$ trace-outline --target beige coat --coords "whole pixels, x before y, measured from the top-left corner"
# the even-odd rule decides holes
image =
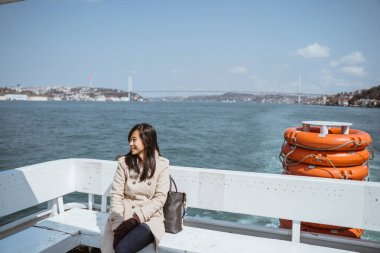
[[[162,208],[166,200],[170,182],[169,175],[169,161],[165,158],[158,156],[156,158],[156,170],[153,177],[142,182],[138,181],[139,175],[133,171],[129,171],[125,162],[125,156],[118,158],[118,167],[113,181],[111,193],[111,206],[110,215],[105,227],[104,235],[101,249],[102,253],[114,253],[113,244],[113,232],[123,221],[132,217],[134,212],[137,214],[141,222],[147,224],[151,230],[155,238],[154,245],[157,253],[157,247],[165,232],[163,210]]]

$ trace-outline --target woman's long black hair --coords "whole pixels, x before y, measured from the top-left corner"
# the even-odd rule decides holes
[[[138,155],[134,155],[130,152],[126,155],[125,159],[126,165],[127,163],[128,168],[133,170],[139,174],[140,172],[140,168],[142,168],[142,173],[140,177],[140,182],[150,178],[154,175],[156,167],[156,158],[155,160],[156,150],[160,156],[160,152],[157,141],[157,135],[155,129],[150,125],[146,123],[142,123],[134,126],[130,131],[128,137],[128,141],[130,141],[132,136],[133,132],[137,130],[145,148],[144,151],[144,161],[139,161]]]

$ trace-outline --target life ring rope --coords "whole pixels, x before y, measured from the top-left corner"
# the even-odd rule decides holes
[[[301,146],[297,144],[297,140],[295,137],[293,138],[294,146],[290,146],[292,150],[285,155],[282,150],[282,147],[279,156],[279,158],[282,164],[282,166],[287,175],[291,174],[288,169],[289,166],[294,166],[298,165],[302,163],[307,159],[311,157],[315,158],[316,160],[320,160],[324,159],[331,165],[332,169],[331,173],[335,174],[338,178],[343,179],[350,179],[351,177],[346,172],[342,173],[339,170],[331,160],[327,157],[320,157],[314,154],[310,154],[306,156],[304,156],[301,160],[297,161],[292,160],[288,158],[297,148]],[[368,144],[367,142],[371,157],[368,159],[371,160],[374,158],[374,152],[372,147],[369,142]],[[311,165],[309,167],[310,169],[317,168],[312,165]],[[366,179],[368,182],[369,178],[369,174]],[[282,145],[282,146],[286,143],[285,139]],[[340,145],[336,147],[340,147],[342,145]],[[368,161],[365,163],[368,164]]]
[[[356,146],[360,146],[366,143],[367,144],[370,146],[370,145],[371,144],[364,140],[362,140],[359,142],[357,142],[354,140],[349,141],[339,145],[328,148],[311,148],[308,146],[303,145],[296,142],[296,137],[292,137],[292,141],[294,141],[294,146],[298,146],[302,148],[309,149],[311,149],[321,151],[329,151],[336,150],[340,148],[350,144],[354,144]]]
[[[363,145],[363,143],[365,143],[367,144],[367,148],[369,148],[370,154],[371,155],[369,159],[369,160],[373,160],[374,158],[374,151],[370,143],[364,140],[359,142],[359,143],[353,140],[342,144],[340,145],[329,148],[312,148],[312,150],[323,151],[332,151],[335,149],[339,149],[339,148],[349,144],[352,143],[353,143],[357,146]],[[293,137],[292,140],[294,142],[293,146],[296,147],[299,147],[307,149],[311,149],[311,148],[297,143],[297,141],[296,137]],[[286,158],[292,153],[295,151],[295,148],[292,151],[287,154]],[[314,156],[317,160],[320,160],[321,158]],[[283,146],[286,142],[286,140],[285,139],[282,145]]]
[[[373,160],[374,158],[374,151],[370,143],[368,143],[368,146],[370,151],[371,157],[370,156],[369,160]]]
[[[361,150],[367,147],[372,141],[371,136],[367,133],[363,131],[356,129],[350,129],[348,134],[342,133],[340,128],[329,128],[327,134],[321,134],[321,127],[312,127],[307,131],[303,131],[303,127],[290,127],[285,130],[284,135],[285,140],[291,145],[295,145],[294,138],[297,138],[297,145],[302,148],[323,151],[341,151],[345,150],[349,151],[354,150]]]
[[[279,155],[279,159],[283,168],[283,174],[299,176],[330,178],[348,180],[369,180],[369,173],[370,165],[369,161],[374,159],[375,154],[371,145],[372,139],[368,133],[357,129],[350,129],[351,123],[339,122],[311,121],[304,121],[302,127],[290,127],[286,129],[283,135],[284,139]],[[326,233],[339,235],[347,237],[359,238],[363,234],[363,230],[350,228],[336,227],[332,227],[328,225],[301,222],[301,230],[320,233]],[[285,228],[291,228],[291,221],[283,220],[280,219],[280,227]]]
[[[319,160],[323,159],[319,157],[314,154],[310,154],[304,157],[302,160],[294,162],[289,163],[286,161],[293,161],[289,159],[288,156],[294,152],[299,145],[297,145],[296,139],[294,136],[294,143],[295,143],[294,147],[289,153],[284,156],[284,154],[281,149],[280,159],[282,162],[283,167],[287,174],[290,174],[288,170],[288,166],[299,165],[297,164],[304,163],[302,162],[310,157],[313,157],[318,160]],[[347,175],[343,176],[335,166],[331,160],[329,158],[325,157],[325,159],[330,163],[331,167],[333,167],[334,172],[337,176],[338,174],[341,179],[348,179]],[[284,145],[286,141],[284,141],[283,144]],[[282,158],[283,156],[283,159],[281,159]]]

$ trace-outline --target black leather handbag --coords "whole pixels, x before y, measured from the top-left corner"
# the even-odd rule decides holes
[[[186,194],[177,191],[177,187],[174,180],[170,175],[170,187],[165,204],[164,203],[163,209],[165,221],[164,222],[166,232],[173,233],[175,234],[179,232],[183,229],[183,218],[185,214],[186,206]],[[172,191],[172,181],[174,185],[175,191]]]

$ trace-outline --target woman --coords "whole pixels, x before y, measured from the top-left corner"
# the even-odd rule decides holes
[[[165,158],[161,157],[157,141],[157,137],[155,129],[150,124],[142,123],[133,127],[129,133],[128,137],[130,148],[130,152],[126,155],[118,158],[118,167],[113,181],[111,193],[111,206],[110,215],[106,224],[101,251],[104,253],[114,252],[119,253],[136,252],[153,242],[157,253],[157,247],[165,232],[164,223],[163,208],[169,188],[169,161]]]

